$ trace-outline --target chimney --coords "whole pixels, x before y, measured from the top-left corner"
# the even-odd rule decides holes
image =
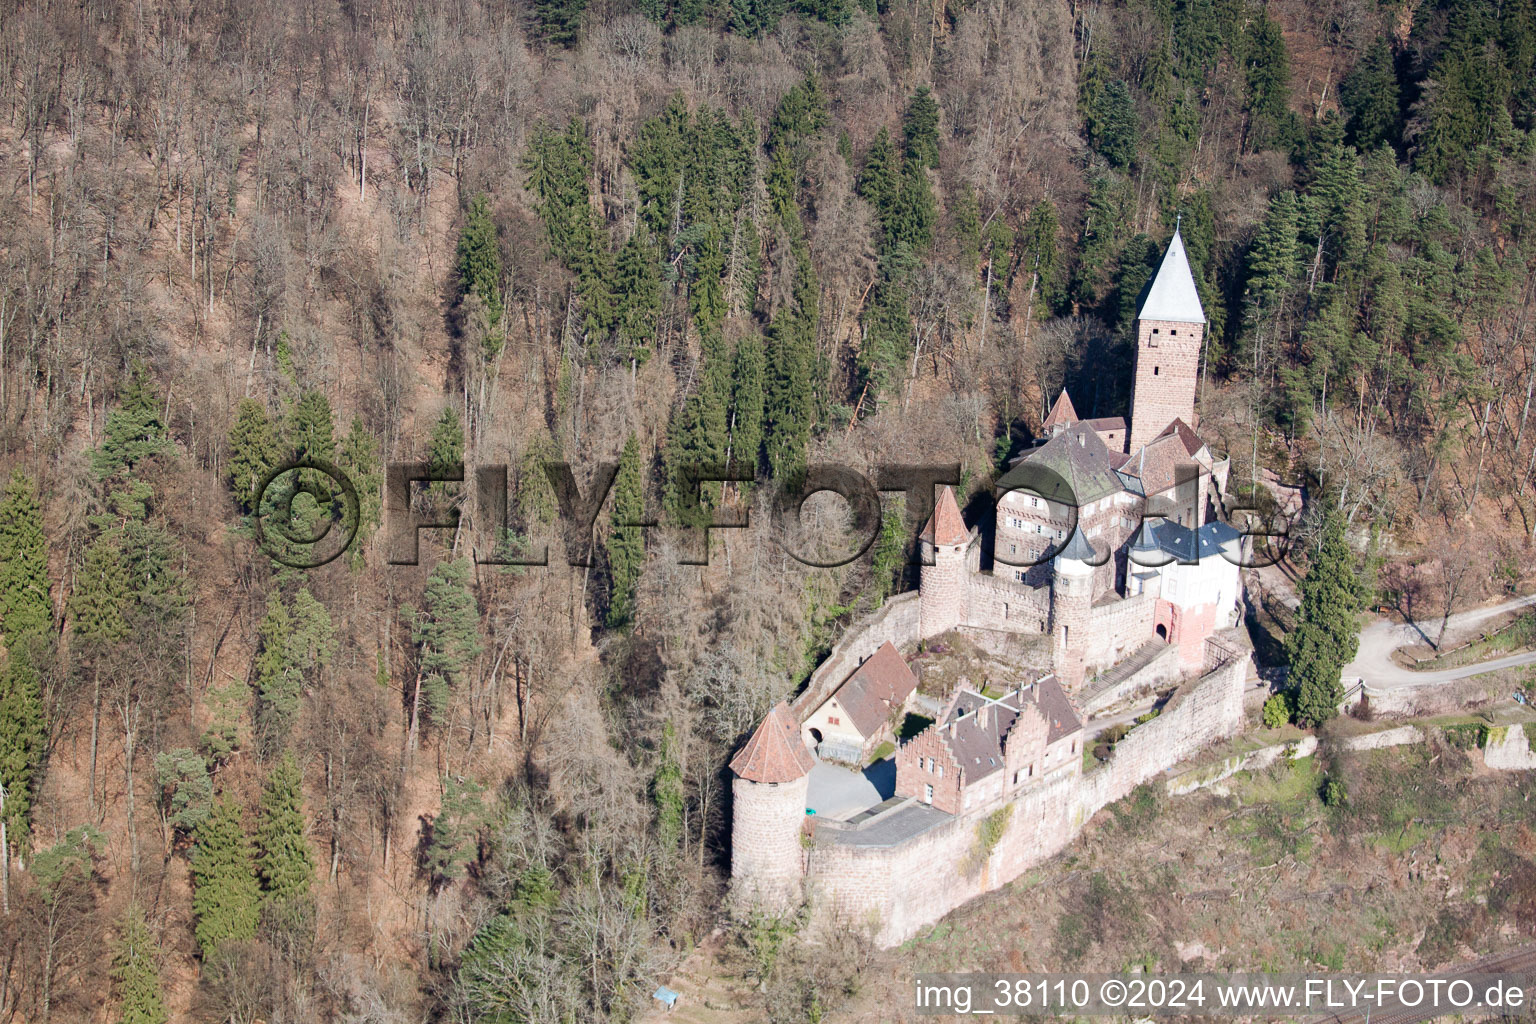
[[[1078,432],[1078,438],[1080,447],[1086,447],[1086,434],[1082,432]]]

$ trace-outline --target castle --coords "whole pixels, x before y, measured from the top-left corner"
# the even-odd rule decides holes
[[[920,536],[924,562],[917,591],[895,598],[846,635],[795,700],[774,707],[733,760],[732,878],[736,896],[747,903],[781,910],[804,901],[844,919],[871,917],[882,943],[896,943],[978,893],[997,887],[1068,843],[1097,809],[1202,747],[1240,729],[1248,652],[1237,629],[1242,535],[1216,518],[1229,468],[1199,437],[1195,405],[1205,316],[1177,229],[1139,309],[1131,418],[1080,419],[1064,390],[1045,418],[1042,442],[1015,460],[997,482],[990,556],[980,527],[967,525],[952,490],[944,488]],[[858,779],[832,762],[862,763],[922,695],[900,652],[955,633],[1006,657],[1031,648],[1038,662],[1033,682],[996,697],[966,686],[925,698],[932,722],[896,747],[893,791],[874,794],[856,813],[826,814],[817,806]],[[1084,771],[1085,714],[1140,690],[1175,681],[1183,683],[1156,719],[1131,731],[1104,765]],[[1001,820],[1001,835],[986,843],[980,823]]]

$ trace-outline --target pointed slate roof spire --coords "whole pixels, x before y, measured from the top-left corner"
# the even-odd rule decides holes
[[[940,546],[964,543],[970,537],[970,531],[966,527],[953,492],[949,486],[945,486],[939,497],[932,514],[921,534],[921,540]]]
[[[1180,231],[1177,227],[1144,301],[1137,319],[1205,324],[1206,320],[1189,264]]]
[[[1059,396],[1052,406],[1043,424],[1044,428],[1048,430],[1056,426],[1067,426],[1077,422],[1079,418],[1065,388],[1063,388]]]
[[[731,770],[738,776],[749,781],[761,783],[781,783],[794,781],[809,773],[816,762],[801,738],[799,728],[787,704],[781,701],[770,712],[730,763]]]
[[[1084,531],[1080,528],[1076,528],[1066,544],[1057,554],[1057,559],[1068,560],[1074,560],[1090,564],[1094,563],[1098,558],[1098,554],[1092,544],[1087,538]]]

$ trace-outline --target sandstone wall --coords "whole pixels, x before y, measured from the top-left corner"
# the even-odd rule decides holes
[[[947,820],[908,841],[892,846],[861,846],[835,840],[830,833],[819,834],[809,860],[809,892],[815,911],[850,924],[874,923],[880,946],[896,945],[977,895],[996,889],[1071,844],[1093,813],[1204,747],[1239,730],[1243,720],[1242,695],[1247,659],[1228,650],[1213,670],[1179,691],[1158,718],[1137,728],[1118,744],[1110,761],[1088,775],[1080,775],[1071,764],[1016,793],[1012,800],[995,802]],[[991,812],[1010,807],[1008,827],[990,856],[979,857],[978,826]]]
[[[1523,725],[1515,725],[1491,729],[1483,752],[1485,764],[1491,768],[1506,770],[1536,770],[1536,754],[1531,751],[1528,738]]]
[[[1103,602],[1094,606],[1090,612],[1085,660],[1090,672],[1110,667],[1151,639],[1154,633],[1153,621],[1157,604],[1157,597],[1148,591],[1139,595]]]

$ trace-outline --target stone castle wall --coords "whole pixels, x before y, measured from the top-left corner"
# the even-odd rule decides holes
[[[1135,596],[1104,601],[1091,607],[1085,640],[1085,660],[1090,672],[1107,668],[1121,660],[1150,640],[1153,636],[1157,598],[1150,593],[1145,592]]]
[[[1240,730],[1243,722],[1242,690],[1246,673],[1246,654],[1227,647],[1212,654],[1213,669],[1178,692],[1157,718],[1135,729],[1118,744],[1109,762],[1084,776],[1069,764],[1005,801],[977,807],[894,846],[855,845],[831,830],[819,833],[808,860],[807,890],[814,912],[851,925],[872,924],[880,946],[897,945],[975,896],[998,888],[1069,845],[1094,813],[1207,746]],[[983,819],[1002,808],[1011,808],[1008,827],[990,855],[982,858],[977,831]]]
[[[1049,617],[1051,591],[1049,586],[1035,587],[974,569],[967,574],[967,613],[963,624],[988,629],[1037,634],[1045,632]]]
[[[838,642],[831,655],[813,671],[805,689],[791,703],[791,709],[801,721],[824,702],[859,665],[888,641],[898,648],[915,643],[921,638],[921,614],[920,591],[913,590],[890,598],[880,608],[850,628]]]

